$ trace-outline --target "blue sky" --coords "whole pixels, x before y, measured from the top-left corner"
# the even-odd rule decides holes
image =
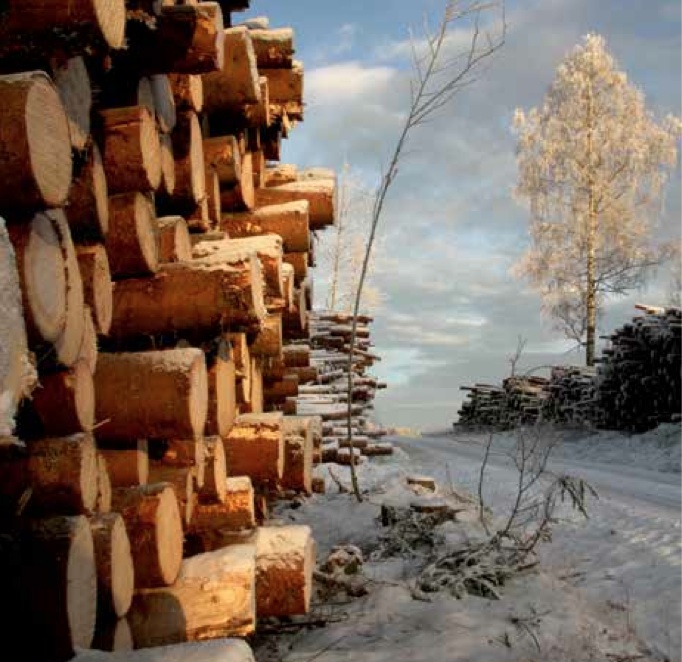
[[[515,182],[514,140],[509,125],[515,108],[538,106],[560,60],[587,32],[601,32],[622,70],[644,91],[649,108],[657,115],[680,114],[681,28],[679,0],[531,0],[507,3],[508,41],[473,86],[465,90],[432,122],[415,133],[390,196],[382,222],[382,244],[374,278],[386,298],[376,317],[374,341],[384,359],[375,370],[391,384],[376,402],[378,417],[387,424],[441,427],[451,424],[462,396],[459,386],[477,381],[498,381],[505,375],[519,334],[528,340],[524,366],[581,361],[541,315],[538,295],[509,275],[509,268],[526,247],[527,214],[510,195]],[[406,48],[410,26],[418,36],[425,15],[435,22],[445,0],[348,0],[342,3],[305,0],[252,0],[252,9],[243,16],[269,16],[272,27],[291,26],[296,30],[296,57],[305,64],[306,119],[291,134],[283,149],[283,161],[306,166],[323,165],[340,170],[345,162],[369,184],[376,180],[393,146],[408,99]],[[663,268],[646,290],[607,305],[602,330],[612,329],[632,318],[634,301],[662,302],[671,274]],[[667,238],[680,238],[680,171],[673,174],[658,235]]]

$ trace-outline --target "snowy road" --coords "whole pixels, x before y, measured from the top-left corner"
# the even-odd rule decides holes
[[[621,503],[647,509],[652,514],[679,519],[682,490],[679,474],[658,472],[636,467],[568,459],[562,457],[550,460],[549,469],[556,473],[565,473],[581,477],[596,489],[601,498],[617,499]],[[468,464],[473,472],[477,472],[483,457],[483,446],[457,441],[451,437],[423,437],[417,439],[399,438],[393,439],[393,443],[404,450],[408,455],[421,463],[444,467],[446,462],[462,468]],[[489,462],[499,469],[506,469],[511,474],[516,473],[511,460],[504,452],[492,453]]]
[[[585,520],[568,511],[561,513],[562,523],[555,528],[552,542],[542,547],[543,567],[555,577],[566,579],[584,603],[600,614],[626,615],[624,629],[656,660],[681,660],[681,597],[682,593],[681,488],[679,472],[650,470],[656,463],[653,456],[662,449],[648,438],[633,443],[634,453],[628,454],[626,445],[634,440],[625,436],[603,451],[583,441],[563,444],[549,464],[550,470],[581,477],[597,490],[600,499],[588,504],[589,520]],[[394,438],[393,443],[402,450],[402,461],[410,471],[432,474],[443,486],[450,481],[475,493],[485,437],[473,435],[456,442],[452,437]],[[491,455],[485,483],[484,497],[497,515],[501,515],[514,496],[517,473],[504,449],[512,440],[501,438],[498,444],[502,450]],[[662,451],[670,461],[662,465],[666,470],[679,462],[679,430],[664,442]],[[585,460],[586,451],[591,459]]]

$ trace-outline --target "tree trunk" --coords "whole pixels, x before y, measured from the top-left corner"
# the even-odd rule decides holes
[[[57,226],[50,216],[44,213],[38,213],[29,224],[8,227],[9,235],[14,248],[23,301],[23,307],[29,343],[34,345],[43,341],[54,342],[63,332],[66,323],[67,303],[67,283],[65,258]]]
[[[20,2],[11,2],[0,24],[11,35],[30,35],[38,33],[62,33],[66,42],[67,34],[72,40],[75,34],[82,39],[88,37],[96,42],[102,40],[110,48],[119,49],[124,47],[126,10],[123,0],[58,0],[47,4],[42,0],[24,0]]]
[[[109,477],[107,463],[105,457],[98,450],[96,459],[97,463],[97,491],[96,514],[105,514],[111,512],[112,488]]]
[[[258,208],[269,205],[274,205],[305,200],[309,201],[309,218],[311,230],[320,229],[335,223],[336,192],[336,182],[332,179],[323,179],[319,180],[311,179],[257,189],[255,195],[255,203]]]
[[[103,160],[109,194],[126,193],[133,191],[154,191],[159,188],[161,181],[161,159],[159,138],[154,117],[145,106],[131,106],[100,111],[104,131]]]
[[[209,241],[196,243],[193,248],[193,256],[195,261],[207,264],[229,263],[246,261],[254,252],[261,262],[266,289],[266,293],[271,297],[281,298],[282,294],[282,276],[281,272],[282,256],[282,242],[280,237],[276,235],[263,236],[238,239],[229,239],[222,241]]]
[[[300,615],[309,612],[312,589],[312,578],[316,557],[316,545],[309,526],[282,526],[280,527],[259,527],[256,539],[256,607],[259,617]]]
[[[17,627],[6,630],[3,646],[11,650],[13,641],[18,640],[22,659],[65,660],[72,656],[75,648],[86,648],[90,646],[95,628],[97,604],[97,582],[93,540],[87,518],[80,517],[57,517],[30,521],[20,543],[21,557],[16,575],[11,579],[18,582],[19,594],[12,595],[13,591],[3,582],[4,597],[11,602],[11,611],[3,609],[5,619],[17,618]]]
[[[209,362],[208,379],[208,412],[205,430],[205,434],[223,436],[227,434],[231,428],[236,417],[237,408],[236,403],[236,370],[234,361],[231,359],[229,346],[226,341],[220,341],[217,354],[213,360]]]
[[[235,136],[221,136],[203,140],[204,150],[204,155],[206,166],[214,168],[218,175],[219,181],[221,186],[232,187],[239,183],[241,176],[241,156]]]
[[[281,235],[285,252],[304,252],[309,250],[311,239],[309,220],[309,204],[307,200],[301,200],[282,204],[263,206],[250,213],[241,213],[223,214],[220,226],[231,238],[256,236],[269,233]]]
[[[116,195],[109,198],[109,209],[110,225],[106,242],[106,246],[111,272],[114,279],[154,273],[158,267],[158,232],[154,217],[153,197],[136,192]]]
[[[32,487],[31,498],[27,510],[32,514],[40,516],[53,514],[74,515],[91,513],[95,510],[97,498],[97,464],[95,444],[91,434],[79,434],[66,438],[48,438],[32,442],[28,450],[28,473]]]
[[[281,28],[279,29],[252,29],[250,32],[257,63],[259,70],[270,68],[274,68],[291,69],[293,62],[294,44],[293,46],[294,36],[293,28]]]
[[[197,113],[201,112],[203,108],[203,86],[202,79],[200,75],[174,73],[169,73],[168,77],[171,87],[177,111],[191,110]]]
[[[221,194],[221,202],[223,210],[227,212],[250,210],[254,208],[256,201],[256,193],[254,188],[252,155],[249,151],[242,155],[241,162],[241,169],[239,182],[233,187],[228,189],[224,189]]]
[[[199,203],[206,197],[206,184],[202,136],[197,114],[191,111],[186,111],[178,114],[176,126],[171,135],[175,162],[175,185],[172,197],[172,203],[180,209],[186,209]]]
[[[106,439],[167,438],[193,439],[203,435],[207,406],[207,379],[205,358],[202,350],[191,348],[175,350],[113,354],[101,353],[94,380],[97,394],[96,409],[97,419],[102,422],[98,430],[98,438]]]
[[[159,193],[171,197],[175,189],[175,161],[173,151],[172,139],[170,134],[163,134],[159,136],[160,144],[160,156],[162,176],[161,187]]]
[[[220,503],[224,503],[227,495],[227,469],[225,453],[223,443],[221,437],[213,436],[204,439],[205,447],[204,480],[198,495],[199,504],[198,509],[201,504]]]
[[[261,267],[256,255],[252,255],[247,262],[231,264],[203,264],[199,262],[162,265],[155,277],[147,279],[132,279],[118,282],[114,290],[114,311],[111,334],[112,338],[121,339],[183,331],[192,331],[197,334],[217,334],[225,325],[233,327],[259,325],[266,313],[263,297]]]
[[[93,429],[95,413],[95,394],[92,374],[85,360],[79,360],[69,369],[50,374],[40,375],[40,386],[32,393],[31,408],[41,422],[43,434],[51,436],[65,436],[84,431],[88,432]]]
[[[218,551],[199,555],[183,561],[181,571],[174,585],[169,588],[138,591],[134,599],[129,619],[136,647],[143,648],[188,641],[235,636],[244,636],[255,631],[255,547],[251,545],[234,545]]]
[[[294,268],[295,283],[296,287],[300,287],[307,277],[308,273],[308,252],[293,252],[291,253],[285,253],[283,259],[286,263],[291,264]]]
[[[0,97],[3,101],[0,111],[0,152],[3,156],[0,165],[0,179],[3,183],[3,194],[0,203],[0,212],[28,212],[42,208],[61,207],[66,201],[72,176],[71,143],[67,119],[59,94],[47,75],[42,72],[29,72],[0,77]]]
[[[259,75],[249,29],[239,26],[224,30],[224,43],[225,55],[223,64],[220,70],[203,76],[204,106],[204,111],[208,113],[218,113],[229,111],[240,110],[245,104],[256,103],[260,100],[260,94]]]
[[[159,231],[159,263],[186,262],[192,260],[192,247],[190,235],[185,219],[181,216],[169,216],[156,219]]]
[[[231,333],[227,335],[232,349],[232,357],[235,363],[236,375],[236,392],[238,404],[249,402],[251,394],[251,358],[245,333]]]
[[[268,316],[264,321],[250,348],[250,351],[253,356],[264,358],[280,358],[282,355],[282,318],[281,314],[276,313]]]
[[[151,461],[149,469],[149,481],[153,484],[167,483],[172,487],[176,497],[182,520],[183,528],[187,527],[191,521],[196,501],[196,496],[194,490],[194,485],[196,472],[194,466],[180,466],[168,465],[161,461]]]
[[[293,183],[298,181],[298,169],[296,165],[292,164],[267,165],[265,177],[265,187],[274,187],[286,184]]]
[[[135,569],[135,588],[150,588],[172,584],[177,578],[182,560],[183,536],[181,518],[175,493],[170,485],[161,483],[133,488],[118,488],[113,491],[112,505],[115,511],[120,512],[125,522]]]
[[[72,148],[76,150],[84,150],[90,133],[90,115],[92,103],[92,94],[89,75],[82,57],[78,56],[69,59],[54,70],[54,80],[67,117]]]
[[[172,85],[168,77],[163,74],[150,76],[150,81],[157,121],[160,131],[164,134],[170,133],[176,125],[177,115]]]
[[[77,246],[76,251],[80,273],[82,278],[85,304],[90,307],[97,332],[103,335],[108,335],[111,326],[113,303],[112,284],[108,258],[104,246],[97,244],[90,246]]]
[[[222,501],[215,503],[205,499],[197,505],[188,533],[192,536],[201,538],[206,551],[212,551],[225,545],[224,533],[235,532],[252,529],[256,526],[254,504],[254,491],[250,477],[225,477],[225,493]]]
[[[99,242],[104,240],[108,231],[109,220],[108,193],[107,182],[101,155],[97,146],[94,142],[90,147],[87,158],[81,165],[77,165],[74,172],[74,178],[68,197],[68,205],[66,209],[67,219],[74,239],[79,242]]]
[[[106,459],[110,481],[113,488],[124,487],[133,487],[147,484],[149,475],[149,464],[146,440],[138,440],[136,449],[127,449],[113,450],[105,449],[99,451]]]
[[[98,621],[108,617],[123,617],[128,611],[132,602],[134,583],[134,568],[130,547],[130,543],[123,518],[116,512],[93,516],[90,520],[90,526],[93,537],[97,574]]]
[[[222,69],[224,57],[224,36],[223,15],[219,4],[215,2],[202,2],[197,4],[189,5],[164,6],[156,20],[154,30],[140,24],[129,28],[129,50],[127,60],[131,67],[147,74],[171,73],[180,74],[200,74]]]
[[[239,416],[231,431],[224,439],[227,463],[230,474],[249,477],[256,483],[270,482],[274,484],[281,479],[283,470],[284,456],[284,450],[282,426],[282,416],[279,412],[269,414],[248,414]]]

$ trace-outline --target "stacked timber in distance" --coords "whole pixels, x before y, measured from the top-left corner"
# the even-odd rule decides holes
[[[321,312],[314,311],[309,316],[310,336],[308,341],[299,340],[294,344],[285,346],[281,366],[274,364],[266,374],[266,378],[274,379],[270,392],[281,394],[276,400],[273,395],[271,404],[287,411],[294,411],[301,416],[319,416],[322,421],[322,432],[319,449],[315,448],[315,458],[323,462],[350,463],[351,458],[359,463],[366,457],[393,454],[392,445],[378,441],[386,434],[382,428],[371,422],[370,417],[376,392],[387,386],[366,372],[380,358],[371,351],[370,328],[372,318],[365,316],[359,317],[352,362],[350,398],[351,421],[349,438],[348,422],[349,378],[348,367],[349,363],[352,319],[350,315],[333,311]],[[297,395],[285,395],[286,384],[297,380]]]
[[[682,419],[681,402],[681,371],[682,310],[677,307],[663,307],[637,304],[636,308],[642,313],[603,339],[609,342],[596,360],[597,368],[580,366],[553,366],[548,379],[536,376],[512,377],[505,379],[502,386],[480,384],[462,387],[468,394],[459,411],[459,419],[455,426],[507,429],[541,422],[570,427],[589,427],[630,432],[643,432],[664,423],[678,422]]]
[[[263,375],[286,355],[284,348],[307,335],[311,301],[312,232],[334,223],[336,178],[329,170],[301,171],[285,181],[277,165],[282,141],[303,117],[303,67],[293,59],[293,32],[288,28],[271,30],[266,23],[233,27],[231,12],[246,8],[249,1],[187,2],[137,0],[11,1],[0,18],[0,84],[5,102],[0,113],[0,170],[0,297],[5,317],[0,327],[0,517],[2,605],[9,616],[3,649],[18,660],[61,662],[90,647],[114,651],[112,659],[182,659],[185,650],[211,661],[245,655],[246,644],[165,649],[168,644],[251,634],[259,616],[301,614],[309,609],[315,545],[308,527],[260,528],[267,491],[312,492],[312,462],[320,453],[322,418],[264,413],[264,406],[298,384],[299,375],[275,386]]]
[[[603,351],[598,363],[596,397],[597,425],[604,428],[640,432],[653,428],[660,424],[680,420],[681,396],[681,346],[682,312],[681,308],[636,305],[642,313],[608,336],[609,344]]]

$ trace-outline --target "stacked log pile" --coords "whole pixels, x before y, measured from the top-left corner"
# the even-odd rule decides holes
[[[3,648],[8,660],[68,660],[77,648],[126,649],[249,634],[259,615],[287,616],[308,610],[315,546],[308,527],[258,528],[267,496],[285,489],[310,493],[310,471],[323,421],[303,409],[295,418],[263,410],[298,390],[298,376],[272,374],[286,363],[286,346],[309,335],[311,233],[334,223],[335,179],[328,170],[301,171],[267,162],[279,161],[281,142],[303,116],[303,67],[293,59],[293,31],[271,30],[265,20],[233,27],[230,13],[249,5],[243,0],[200,2],[120,0],[61,0],[49,3],[11,1],[0,17],[0,87],[5,101],[0,112],[0,210],[8,224],[0,223],[0,300],[4,306],[0,332],[0,570],[5,621]],[[368,366],[369,355],[358,359],[358,369]]]
[[[548,385],[549,395],[544,404],[542,415],[543,420],[549,421],[562,425],[577,427],[595,424],[595,412],[596,372],[595,368],[583,366],[570,366],[552,366],[550,373],[550,380]]]
[[[596,422],[599,427],[639,432],[651,429],[662,423],[680,421],[681,395],[681,348],[682,312],[681,308],[638,305],[643,314],[634,317],[631,322],[618,329],[608,337],[609,345],[602,352],[598,365],[596,388]]]
[[[299,415],[320,417],[321,429],[316,456],[319,461],[349,464],[352,460],[360,464],[367,457],[393,454],[392,444],[379,441],[386,433],[384,429],[372,423],[370,418],[376,393],[387,386],[367,372],[380,358],[371,351],[370,325],[373,320],[366,316],[359,317],[352,365],[351,414],[350,437],[347,423],[349,391],[348,368],[351,345],[351,315],[337,312],[315,311],[309,315],[310,338],[284,348],[282,389],[285,383],[298,383],[298,388],[284,399],[283,408],[295,409]]]
[[[538,376],[515,376],[504,379],[501,386],[482,384],[460,387],[467,392],[467,398],[462,404],[459,414],[459,423],[463,425],[490,427],[498,429],[511,429],[520,425],[533,425],[540,419],[545,403],[549,396],[548,379]]]
[[[506,378],[501,386],[480,384],[462,387],[468,394],[459,411],[458,425],[508,429],[521,425],[532,425],[539,421],[571,426],[583,426],[632,432],[643,432],[664,423],[681,421],[681,395],[682,312],[681,308],[637,305],[642,314],[604,338],[608,343],[596,360],[597,367],[557,366],[551,368],[549,379],[535,376]]]

